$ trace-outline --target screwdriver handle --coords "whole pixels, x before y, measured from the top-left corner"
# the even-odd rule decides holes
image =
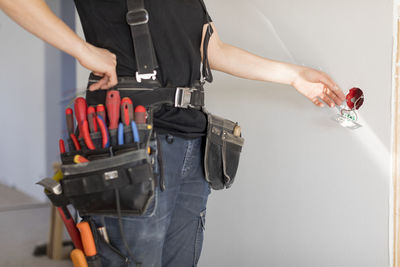
[[[109,129],[116,129],[118,128],[119,120],[120,106],[121,100],[120,96],[119,91],[115,90],[111,90],[107,92],[106,99],[106,105],[109,122]]]
[[[98,131],[97,127],[96,116],[96,111],[94,107],[93,106],[89,106],[87,111],[88,115],[88,120],[90,132],[93,133]]]
[[[135,123],[138,124],[145,124],[146,122],[146,115],[147,113],[145,107],[141,105],[138,105],[135,109]]]
[[[82,125],[83,121],[87,119],[87,105],[86,100],[82,97],[77,97],[74,104],[75,114],[76,118],[79,129],[79,137],[82,137]]]
[[[80,249],[75,249],[71,251],[70,256],[71,259],[74,267],[88,267],[88,264],[84,255],[83,251]]]
[[[93,236],[90,226],[88,222],[84,221],[77,224],[77,228],[79,229],[84,251],[86,256],[88,257],[95,256],[97,253]]]
[[[123,124],[128,126],[133,119],[133,113],[134,113],[132,100],[128,97],[124,97],[121,101],[121,120],[123,123]]]
[[[74,133],[74,127],[73,110],[71,108],[67,108],[65,111],[66,119],[67,128],[69,136],[72,133]]]

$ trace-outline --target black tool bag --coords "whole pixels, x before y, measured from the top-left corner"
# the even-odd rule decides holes
[[[61,183],[62,193],[58,195],[46,193],[55,206],[63,206],[71,204],[78,210],[81,216],[100,214],[116,215],[119,213],[123,215],[142,215],[146,210],[154,196],[155,185],[156,181],[152,165],[156,156],[156,140],[152,132],[152,128],[145,125],[138,125],[138,129],[141,142],[113,146],[103,149],[88,150],[84,148],[80,151],[61,154],[62,163],[61,170],[63,174],[63,179],[59,182]],[[73,162],[74,156],[78,154],[87,158],[90,162],[75,164]],[[130,135],[129,130],[125,128],[126,134]]]
[[[231,121],[211,114],[211,113],[206,112],[208,121],[205,149],[204,166],[206,179],[210,184],[213,189],[218,190],[228,188],[233,184],[239,164],[240,154],[245,140],[241,137],[240,128],[238,124]]]

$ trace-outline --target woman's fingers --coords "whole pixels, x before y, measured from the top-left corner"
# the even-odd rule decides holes
[[[345,100],[345,96],[343,92],[339,87],[327,74],[323,73],[320,76],[320,81],[327,86],[330,91],[331,95],[333,95],[329,97],[332,98],[335,102],[338,106],[339,105]],[[335,96],[334,98],[333,96],[334,94]]]
[[[335,105],[336,104],[332,101],[333,100],[329,98],[326,94],[322,94],[320,97],[322,101],[323,100],[329,107],[334,107]]]
[[[324,105],[321,101],[320,102],[318,98],[315,98],[310,100],[317,106],[320,107],[324,107]]]

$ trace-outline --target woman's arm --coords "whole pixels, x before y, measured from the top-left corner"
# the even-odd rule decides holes
[[[208,50],[208,57],[211,69],[221,71],[239,77],[254,80],[267,81],[291,85],[297,89],[302,94],[312,101],[316,105],[322,107],[324,106],[321,100],[325,102],[328,106],[340,105],[346,97],[333,80],[326,73],[309,68],[272,60],[258,56],[241,49],[222,42],[215,28],[214,24],[212,24],[214,32],[210,39]],[[207,27],[206,24],[203,29],[203,41]]]
[[[117,78],[115,69],[116,65],[116,56],[107,50],[95,47],[84,41],[78,36],[60,19],[54,14],[43,0],[0,0],[0,8],[10,17],[21,26],[44,41],[65,52],[77,59],[82,66],[94,72],[95,74],[104,77],[100,81],[90,87],[90,90],[100,89],[107,89],[117,84]]]

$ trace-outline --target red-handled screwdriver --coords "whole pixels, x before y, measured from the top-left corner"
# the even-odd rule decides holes
[[[60,154],[64,154],[66,152],[65,147],[64,141],[65,140],[61,139],[59,141],[59,148]]]
[[[109,129],[117,129],[118,127],[119,122],[120,106],[121,100],[120,96],[119,91],[115,90],[111,90],[107,92],[106,99],[106,103],[107,111],[109,122]]]
[[[88,121],[89,125],[90,133],[93,133],[98,131],[97,127],[96,116],[96,111],[94,107],[93,106],[89,106],[87,111],[88,115]]]
[[[73,110],[71,108],[67,108],[65,111],[66,119],[68,134],[74,133],[74,127]]]
[[[144,106],[140,105],[138,105],[135,109],[135,120],[136,124],[145,124],[146,122],[146,110]]]
[[[133,120],[134,113],[132,100],[128,97],[124,97],[121,101],[121,121],[122,121],[124,125],[129,126],[131,121]]]
[[[82,125],[83,121],[85,121],[87,117],[87,105],[86,100],[82,97],[77,97],[74,104],[75,114],[79,129],[79,137],[82,137]]]

